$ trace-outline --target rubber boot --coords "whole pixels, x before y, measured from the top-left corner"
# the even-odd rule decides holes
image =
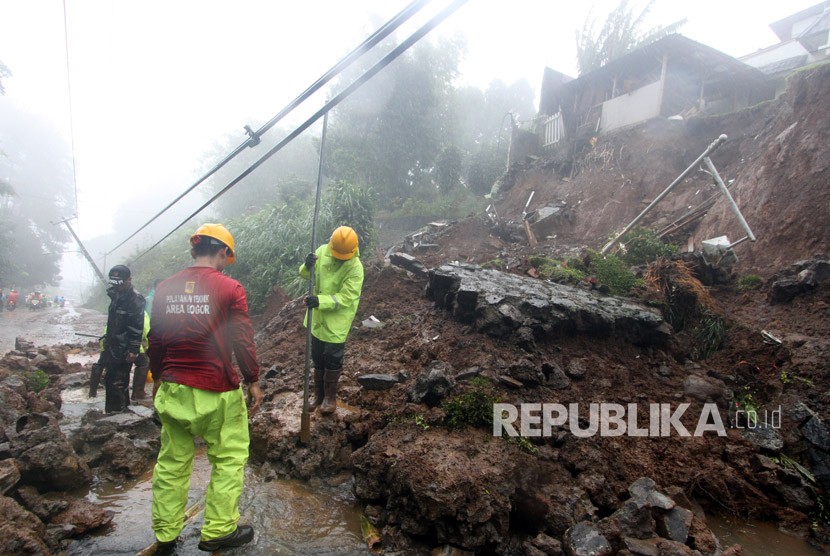
[[[133,370],[132,387],[132,395],[131,397],[132,401],[138,401],[146,398],[145,388],[146,382],[147,369],[140,366],[138,366]]]
[[[336,402],[337,386],[341,372],[339,369],[337,370],[326,370],[324,378],[324,399],[322,404],[320,407],[320,413],[326,415],[334,413],[336,409]]]
[[[313,411],[320,406],[321,406],[324,400],[324,370],[314,368],[314,399],[310,406]]]

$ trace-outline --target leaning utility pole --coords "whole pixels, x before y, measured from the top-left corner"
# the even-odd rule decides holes
[[[106,278],[86,249],[78,236],[68,222],[77,216],[72,216],[64,219],[64,220],[57,222],[52,222],[53,225],[64,224],[75,240],[79,247],[83,255],[89,263],[102,283],[106,286],[107,282]]]

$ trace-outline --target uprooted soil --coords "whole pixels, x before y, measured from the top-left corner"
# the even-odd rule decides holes
[[[313,415],[311,448],[278,437],[275,405],[298,409],[296,393],[302,391],[305,339],[300,300],[291,301],[269,317],[257,337],[260,358],[266,369],[266,408],[252,424],[254,457],[272,462],[282,473],[299,476],[353,469],[357,490],[388,549],[449,543],[469,549],[506,553],[515,539],[543,532],[559,539],[575,522],[609,517],[627,497],[626,488],[645,475],[664,488],[675,487],[713,512],[767,519],[819,543],[826,542],[824,489],[827,485],[826,450],[808,441],[802,427],[809,421],[825,433],[823,419],[830,415],[830,383],[824,367],[830,353],[829,286],[820,286],[786,304],[769,304],[768,285],[742,292],[734,281],[709,288],[727,325],[724,346],[707,359],[697,360],[682,333],[663,346],[641,347],[600,335],[547,335],[528,345],[509,335],[496,337],[477,332],[425,298],[426,279],[378,262],[367,262],[366,280],[355,326],[349,338],[339,396],[345,407],[332,420]],[[735,179],[732,192],[759,241],[739,245],[735,276],[753,271],[769,279],[777,270],[830,246],[830,228],[825,221],[830,191],[830,150],[826,149],[829,66],[796,75],[783,98],[733,115],[680,122],[654,122],[604,138],[568,168],[545,156],[510,170],[507,192],[496,204],[501,216],[518,218],[531,190],[538,206],[564,199],[576,216],[534,247],[500,236],[483,216],[466,219],[434,236],[439,248],[414,254],[430,268],[451,261],[482,263],[500,258],[508,271],[526,272],[526,255],[600,246],[631,219],[722,132],[730,138],[712,157],[724,179]],[[636,438],[626,436],[579,438],[563,431],[525,446],[495,438],[485,429],[449,430],[442,407],[409,402],[414,381],[438,365],[454,377],[484,376],[500,402],[515,403],[588,403],[692,404],[682,422],[693,431],[704,401],[716,402],[729,427],[727,436]],[[656,230],[676,220],[715,192],[708,177],[695,172],[643,224]],[[733,240],[744,235],[721,199],[706,214],[673,234],[682,245],[726,233]],[[781,409],[783,424],[769,439],[750,438],[733,411],[742,404],[770,411]],[[357,376],[378,373],[399,377],[399,382],[386,391],[368,391],[358,386]],[[546,369],[566,370],[567,382],[523,380]],[[475,389],[468,379],[457,378],[448,397]],[[384,326],[368,328],[359,323],[373,314]]]

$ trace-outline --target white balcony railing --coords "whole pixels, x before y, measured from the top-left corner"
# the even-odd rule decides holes
[[[564,137],[564,127],[561,110],[555,114],[547,118],[544,123],[544,141],[543,146],[546,148],[556,144]]]

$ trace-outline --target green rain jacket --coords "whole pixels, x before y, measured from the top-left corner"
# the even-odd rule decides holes
[[[322,341],[332,343],[344,343],[347,337],[358,307],[364,278],[364,271],[359,256],[359,250],[352,259],[344,261],[332,257],[328,243],[316,249],[315,280],[314,294],[318,297],[319,307],[312,310],[312,335]],[[299,275],[307,280],[311,274],[302,263],[299,270]],[[303,324],[307,326],[307,313]]]

